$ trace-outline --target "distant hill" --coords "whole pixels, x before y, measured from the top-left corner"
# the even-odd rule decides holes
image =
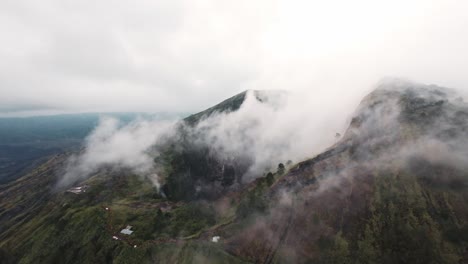
[[[134,113],[86,113],[84,114],[70,114],[47,116],[8,118],[0,118],[0,183],[4,183],[14,179],[20,176],[29,169],[32,168],[51,155],[74,150],[81,147],[84,139],[97,125],[101,116],[112,116],[119,119],[123,123],[127,123],[139,117],[167,119],[180,118],[182,114],[172,114],[164,113],[156,114]]]

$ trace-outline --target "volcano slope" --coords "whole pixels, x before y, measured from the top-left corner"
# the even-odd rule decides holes
[[[160,147],[160,155],[155,159],[156,167],[164,169],[157,174],[165,175],[164,193],[172,200],[186,200],[203,199],[214,200],[222,196],[229,191],[242,189],[243,178],[249,171],[256,159],[255,154],[250,151],[255,142],[255,133],[251,131],[258,131],[259,121],[257,116],[252,116],[251,109],[245,109],[245,105],[267,108],[269,113],[281,107],[281,103],[287,95],[282,91],[264,91],[250,90],[236,95],[204,111],[190,116],[181,121],[177,128],[177,135]],[[228,122],[236,123],[236,127],[230,132]],[[240,115],[233,118],[236,113]]]
[[[227,248],[237,255],[241,255],[252,262],[305,263],[311,261],[328,263],[465,263],[468,234],[467,178],[468,174],[468,106],[450,91],[436,86],[422,86],[406,83],[383,84],[363,100],[342,140],[320,155],[297,164],[285,175],[279,178],[262,196],[268,203],[267,214],[255,216],[255,220],[237,230],[226,228]]]
[[[87,191],[78,195],[53,188],[57,169],[62,167],[65,157],[56,157],[25,176],[0,188],[0,254],[3,262],[20,263],[344,263],[468,263],[468,186],[468,106],[451,91],[443,88],[403,82],[385,83],[363,99],[342,139],[324,152],[311,159],[293,165],[279,166],[277,171],[260,175],[252,182],[233,181],[231,185],[222,182],[224,178],[241,177],[250,163],[229,162],[235,172],[226,174],[221,168],[225,161],[208,148],[201,152],[190,147],[191,137],[174,140],[154,162],[164,168],[166,197],[157,191],[150,182],[128,171],[105,168],[77,185],[88,185]],[[217,108],[235,112],[245,100],[239,94],[238,100],[229,100]],[[183,193],[194,190],[196,184],[206,191],[214,187],[216,192],[189,196]],[[190,126],[217,111],[209,111],[191,118]],[[129,223],[135,232],[129,237],[118,232]],[[195,175],[193,166],[210,166]],[[213,236],[220,236],[218,243],[211,242]],[[213,159],[205,158],[208,151]]]

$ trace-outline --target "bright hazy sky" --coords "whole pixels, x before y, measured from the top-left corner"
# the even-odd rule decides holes
[[[386,1],[374,0],[276,0],[150,0],[146,1],[44,0],[1,0],[0,6],[0,113],[22,111],[37,113],[52,111],[78,112],[83,111],[170,111],[185,112],[201,110],[238,92],[248,89],[284,89],[303,93],[311,104],[327,102],[339,104],[344,100],[357,100],[383,77],[401,77],[424,83],[430,83],[466,90],[468,81],[468,2],[448,0],[391,0]]]

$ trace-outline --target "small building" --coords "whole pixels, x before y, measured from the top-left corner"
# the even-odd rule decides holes
[[[219,242],[220,238],[220,236],[215,236],[213,237],[212,238],[212,242],[217,243]]]
[[[67,190],[67,192],[70,192],[75,194],[79,194],[84,192],[88,189],[88,185],[83,185],[85,186],[81,186],[73,187]]]
[[[130,235],[134,232],[131,230],[132,226],[128,225],[127,226],[124,230],[123,228],[120,233],[127,235]]]

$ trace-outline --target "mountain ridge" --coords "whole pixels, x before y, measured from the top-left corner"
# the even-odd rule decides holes
[[[58,158],[29,175],[0,188],[1,201],[0,220],[29,217],[30,221],[15,222],[0,231],[2,254],[20,263],[47,262],[75,263],[80,262],[150,263],[305,263],[312,261],[319,263],[466,263],[468,239],[468,169],[464,164],[468,157],[465,146],[468,133],[468,106],[441,89],[411,83],[392,89],[381,87],[364,98],[354,114],[347,131],[333,146],[316,156],[293,165],[283,165],[249,183],[226,189],[210,199],[162,197],[151,183],[127,171],[103,170],[81,183],[90,186],[88,191],[80,195],[36,189],[22,195],[23,204],[7,199],[16,188],[32,188],[38,184],[46,186],[58,176],[53,172],[66,157]],[[191,167],[182,161],[178,168],[185,178],[166,188],[175,188],[195,174],[183,174]],[[118,231],[128,224],[133,225],[135,231],[131,237],[123,237]],[[205,157],[206,152],[189,152],[188,155]],[[43,200],[35,204],[27,203],[43,194]],[[34,208],[34,214],[25,212],[21,206]],[[210,242],[213,236],[220,236],[220,243]],[[164,165],[174,170],[174,164],[167,161]],[[213,178],[224,176],[213,170]],[[194,182],[190,182],[188,190],[195,190]],[[112,240],[113,234],[121,240]],[[169,179],[177,174],[168,174]]]

